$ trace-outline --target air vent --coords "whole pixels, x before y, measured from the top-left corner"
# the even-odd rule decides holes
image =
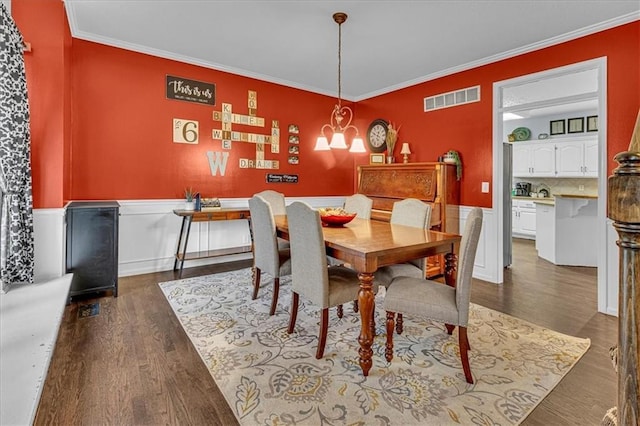
[[[475,86],[473,87],[467,88],[446,93],[436,95],[424,98],[424,110],[425,112],[473,102],[478,102],[480,99],[480,86]]]

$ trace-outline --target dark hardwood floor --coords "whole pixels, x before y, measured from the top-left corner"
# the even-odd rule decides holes
[[[135,424],[226,425],[237,424],[234,416],[156,283],[176,279],[173,271],[119,278],[119,296],[85,300],[67,305],[35,421],[36,425],[131,425]],[[596,268],[559,267],[538,258],[532,241],[514,240],[514,265],[506,273],[504,285],[496,285],[475,280],[472,295],[473,302],[567,334],[591,339],[591,349],[522,424],[527,425],[598,425],[608,408],[615,405],[617,379],[608,355],[608,348],[617,342],[617,318],[597,313]],[[184,278],[251,266],[250,260],[228,264],[185,269]],[[78,306],[100,301],[100,315],[84,318],[78,318]]]

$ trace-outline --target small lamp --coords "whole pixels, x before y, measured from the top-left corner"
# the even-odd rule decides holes
[[[408,155],[411,154],[410,147],[409,149],[409,144],[406,142],[402,144],[402,147],[400,152],[403,156],[403,163],[408,163]]]

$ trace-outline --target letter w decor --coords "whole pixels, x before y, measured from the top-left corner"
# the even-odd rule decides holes
[[[212,177],[213,176],[216,176],[217,170],[220,169],[220,175],[224,176],[226,171],[226,167],[229,155],[229,152],[207,151],[206,155],[207,155]]]

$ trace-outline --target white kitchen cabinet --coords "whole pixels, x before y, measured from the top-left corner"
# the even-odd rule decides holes
[[[598,142],[597,135],[586,137],[574,137],[568,140],[520,142],[513,143],[513,177],[598,177]]]
[[[585,139],[556,143],[556,177],[598,177],[598,142],[597,137]]]
[[[536,209],[534,201],[514,199],[512,201],[512,236],[529,239],[536,239]]]
[[[529,143],[523,142],[513,143],[513,176],[518,177],[555,177],[555,148],[554,143],[544,142],[533,142]]]

